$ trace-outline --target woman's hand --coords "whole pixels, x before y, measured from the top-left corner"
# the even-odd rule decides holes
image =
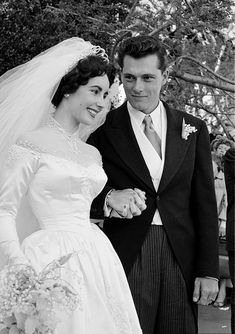
[[[110,207],[114,210],[111,214],[111,217],[126,218],[130,219],[134,216],[136,216],[141,215],[142,211],[146,209],[145,198],[146,200],[145,194],[144,192],[137,188],[133,189],[115,190],[113,190],[109,196],[107,204]]]

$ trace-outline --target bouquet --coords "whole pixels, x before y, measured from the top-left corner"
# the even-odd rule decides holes
[[[61,278],[61,271],[64,265],[73,254],[69,254],[54,261],[48,265],[38,274],[31,266],[23,264],[6,265],[0,273],[0,334],[53,334],[58,323],[67,316],[68,316],[80,305],[80,299],[78,294],[70,284]]]

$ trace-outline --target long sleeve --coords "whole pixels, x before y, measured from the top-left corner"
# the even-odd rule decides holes
[[[208,131],[204,122],[198,135],[195,166],[193,181],[193,187],[192,200],[194,211],[196,234],[197,232],[197,265],[196,270],[198,278],[206,276],[213,277],[218,277],[218,218],[215,193],[214,185],[212,164],[211,157]]]
[[[16,228],[16,218],[19,206],[22,198],[26,193],[39,164],[40,155],[17,145],[13,145],[9,150],[8,157],[0,173],[0,251],[6,258],[23,258],[24,256],[21,250]]]

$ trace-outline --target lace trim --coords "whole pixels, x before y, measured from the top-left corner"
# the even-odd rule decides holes
[[[34,152],[41,153],[45,153],[52,154],[57,152],[56,150],[54,151],[49,152],[49,150],[43,149],[43,148],[32,143],[26,140],[19,140],[15,143],[19,146],[29,149]]]
[[[48,150],[32,143],[26,140],[18,140],[16,144],[18,144],[17,145],[30,150],[34,153],[47,154],[52,156],[55,158],[73,162],[82,166],[81,161],[81,157],[79,156],[74,155],[73,158],[69,156],[65,157],[63,157],[57,153],[60,151],[56,150]],[[98,152],[97,156],[97,160],[93,162],[95,165],[99,165],[101,167],[103,166],[101,156],[99,152],[97,151]],[[83,157],[83,161],[89,161],[90,156],[89,153],[84,153],[80,151],[81,156]],[[92,165],[92,163],[88,164],[90,165],[84,165],[84,167],[89,167],[87,166]],[[87,160],[86,158],[87,156]]]
[[[9,148],[7,157],[6,164],[8,166],[13,162],[17,160],[19,160],[27,154],[25,151],[17,149],[16,145],[14,145]],[[27,153],[33,155],[35,159],[39,160],[40,158],[40,154],[37,154],[40,152],[29,151],[31,152]]]

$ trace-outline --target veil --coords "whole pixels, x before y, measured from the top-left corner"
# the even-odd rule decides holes
[[[67,39],[43,52],[31,60],[8,71],[0,77],[0,169],[5,158],[9,147],[15,142],[21,134],[34,129],[44,123],[53,107],[51,100],[63,76],[71,70],[77,63],[81,59],[89,55],[94,54],[103,57],[108,61],[108,57],[103,49],[98,46],[94,46],[89,42],[77,37]],[[92,125],[98,127],[101,120],[97,120],[97,125]]]
[[[51,101],[63,76],[71,70],[77,63],[81,59],[92,54],[100,56],[104,58],[108,61],[108,57],[103,49],[98,46],[94,46],[89,42],[77,37],[67,39],[43,52],[29,61],[8,71],[0,77],[0,173],[7,155],[9,147],[14,144],[21,134],[35,129],[46,121],[50,113],[54,111]],[[17,217],[16,224],[20,242],[28,235],[38,229],[36,219],[33,214],[25,197],[21,201]],[[104,115],[101,115],[92,126],[93,130],[99,126],[104,120]],[[83,136],[87,138],[91,129],[83,129]],[[0,267],[3,260],[0,253]]]

